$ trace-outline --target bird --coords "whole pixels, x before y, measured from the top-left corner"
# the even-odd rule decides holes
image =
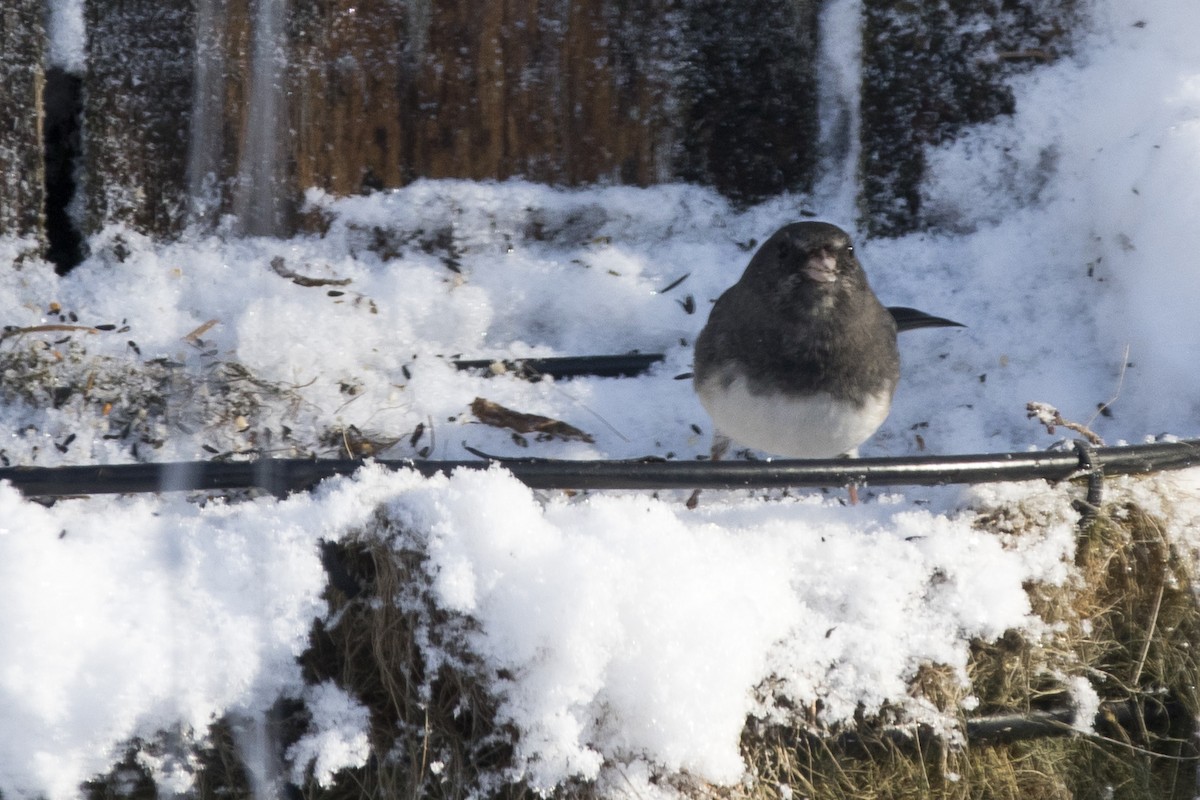
[[[714,424],[713,459],[721,458],[732,441],[773,455],[791,458],[827,458],[857,455],[857,448],[873,434],[887,418],[900,375],[897,332],[928,327],[963,326],[959,323],[907,307],[885,307],[872,290],[849,235],[835,224],[807,219],[785,225],[768,238],[754,254],[740,279],[717,299],[695,343],[693,377],[695,391]]]

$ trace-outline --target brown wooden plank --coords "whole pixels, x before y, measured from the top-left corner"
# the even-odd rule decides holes
[[[43,3],[38,0],[5,0],[0,10],[0,102],[0,236],[32,237],[35,251],[44,248],[44,167],[42,143],[42,97],[45,83],[44,64],[47,46]]]
[[[88,29],[88,67],[84,95],[85,229],[91,233],[110,223],[121,222],[145,232],[163,236],[177,233],[185,223],[187,204],[187,159],[195,50],[194,9],[189,1],[165,2],[158,0],[86,0],[85,13]]]

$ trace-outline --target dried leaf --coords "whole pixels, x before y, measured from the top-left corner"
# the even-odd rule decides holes
[[[351,284],[351,279],[339,279],[313,278],[299,274],[286,267],[286,261],[282,257],[276,256],[271,260],[270,265],[273,271],[279,276],[290,280],[297,285],[304,287],[339,286],[345,286]]]
[[[575,440],[593,443],[594,437],[567,423],[538,415],[522,413],[505,407],[483,398],[478,397],[471,403],[471,411],[480,422],[495,427],[507,428],[518,433],[535,433],[567,440]]]

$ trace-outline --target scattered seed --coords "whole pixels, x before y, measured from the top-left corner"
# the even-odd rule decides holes
[[[685,274],[673,281],[665,287],[658,291],[659,294],[664,294],[679,286],[681,284],[690,276],[690,272]]]

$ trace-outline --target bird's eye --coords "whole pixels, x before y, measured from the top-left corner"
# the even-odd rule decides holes
[[[790,252],[790,246],[787,239],[781,239],[778,244],[778,257],[781,261],[786,260]]]
[[[854,247],[852,244],[848,243],[845,247],[845,251],[849,254],[853,254],[854,252]]]

